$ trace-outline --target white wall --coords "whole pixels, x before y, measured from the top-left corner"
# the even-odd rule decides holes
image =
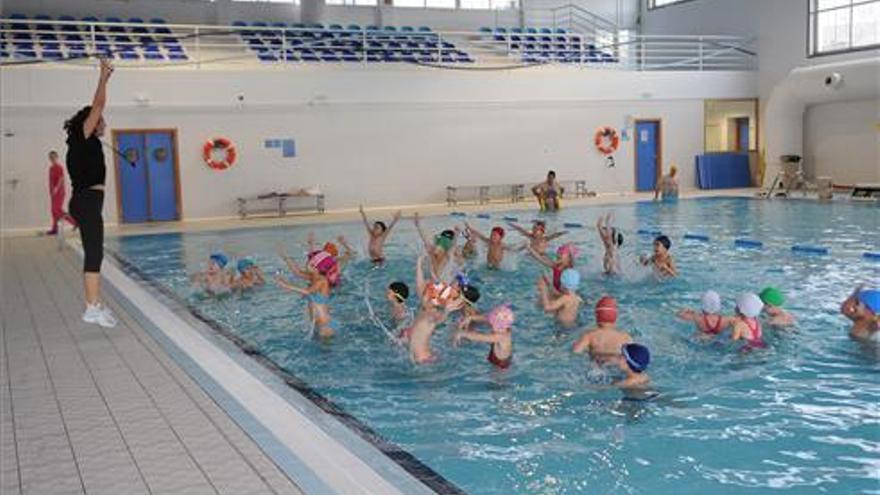
[[[301,67],[297,69],[213,70],[117,70],[111,85],[107,119],[111,128],[178,128],[179,134],[183,213],[186,218],[234,215],[234,197],[318,184],[328,194],[328,208],[351,207],[362,201],[374,205],[443,202],[447,184],[537,182],[551,166],[562,179],[586,178],[590,188],[601,192],[634,190],[633,142],[622,142],[615,169],[607,169],[591,142],[597,126],[623,127],[627,116],[663,119],[663,164],[678,163],[684,187],[693,187],[693,157],[703,150],[703,98],[746,98],[754,95],[754,78],[748,73],[637,73],[549,66],[527,70],[478,72],[383,67],[368,70],[335,66]],[[30,68],[3,71],[0,77],[3,110],[0,126],[14,137],[4,137],[0,154],[5,180],[20,180],[15,190],[3,184],[3,228],[26,228],[47,222],[44,157],[47,148],[63,148],[62,121],[89,100],[95,79],[93,70],[72,68]],[[200,163],[200,149],[206,138],[228,136],[237,143],[241,161],[229,172],[213,172]],[[299,154],[293,161],[281,160],[277,150],[263,150],[264,138],[295,137]],[[105,215],[110,222],[116,219],[114,173],[110,170]],[[134,103],[135,94],[147,95],[151,105],[143,109]],[[243,107],[235,102],[239,92],[246,97]],[[58,91],[58,81],[63,81],[67,91]]]
[[[807,110],[804,131],[805,151],[804,155],[806,172],[812,176],[831,176],[836,184],[880,183],[880,121],[880,100],[872,99],[820,104],[812,106]]]

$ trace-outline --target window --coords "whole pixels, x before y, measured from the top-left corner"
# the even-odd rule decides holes
[[[426,7],[431,8],[456,9],[456,0],[425,0]]]
[[[808,51],[810,56],[880,47],[880,0],[809,0]]]
[[[459,7],[462,9],[472,9],[493,10],[518,9],[518,0],[459,0]]]
[[[686,2],[692,0],[648,0],[648,8],[649,10],[674,4]]]

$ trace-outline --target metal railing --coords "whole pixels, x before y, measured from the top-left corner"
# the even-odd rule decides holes
[[[754,70],[757,57],[749,39],[731,36],[616,36],[611,39],[597,35],[571,32],[566,28],[555,28],[553,32],[467,31],[433,31],[345,28],[338,26],[323,28],[300,26],[235,26],[92,22],[0,19],[0,47],[7,56],[0,61],[4,65],[35,62],[84,63],[88,57],[100,54],[108,55],[125,64],[154,67],[166,65],[200,67],[206,64],[253,65],[258,62],[399,62],[489,67],[556,63],[628,70]]]

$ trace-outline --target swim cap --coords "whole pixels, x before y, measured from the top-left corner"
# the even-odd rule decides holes
[[[469,277],[465,274],[463,273],[459,273],[455,275],[455,279],[454,279],[458,284],[461,287],[469,285],[470,281]]]
[[[617,316],[617,304],[615,298],[608,296],[604,296],[596,303],[595,313],[596,321],[599,323],[612,323],[616,322]]]
[[[496,227],[493,228],[491,232],[494,236],[495,233],[497,233],[503,238],[505,234],[505,230],[501,227],[496,226]]]
[[[858,295],[858,300],[869,309],[872,313],[876,315],[880,314],[880,290],[875,289],[861,290]]]
[[[401,302],[405,301],[409,295],[409,289],[407,285],[402,282],[397,281],[393,282],[389,285],[389,290],[391,290],[395,295],[397,299]]]
[[[221,253],[217,252],[210,255],[209,259],[214,262],[222,268],[225,268],[228,263],[228,259],[226,255]]]
[[[778,289],[774,287],[766,287],[760,292],[759,296],[763,303],[778,307],[783,305],[785,300],[782,292]]]
[[[569,243],[564,244],[558,248],[556,252],[558,256],[562,256],[567,252],[572,259],[576,258],[579,254],[580,250],[573,244],[569,242]]]
[[[332,268],[336,266],[336,261],[327,251],[315,251],[308,256],[308,263],[310,267],[323,275],[329,274]]]
[[[565,270],[561,273],[560,280],[560,285],[564,288],[572,291],[577,289],[579,285],[581,277],[579,273],[574,269],[570,268]]]
[[[467,302],[472,305],[476,303],[480,298],[480,293],[478,289],[474,286],[468,285],[464,285],[461,289],[461,293],[465,300]]]
[[[515,315],[511,308],[507,305],[499,305],[492,309],[486,316],[487,319],[492,329],[496,331],[510,328],[515,320]]]
[[[326,242],[323,248],[324,252],[325,251],[329,254],[334,257],[338,257],[339,253],[337,246],[334,243],[330,242]]]
[[[451,248],[453,243],[452,239],[441,234],[435,237],[435,245],[441,248],[445,251],[447,251]]]
[[[542,232],[546,231],[546,224],[544,221],[540,220],[536,220],[535,222],[534,220],[534,228],[539,228]]]
[[[447,229],[440,233],[440,235],[451,240],[454,240],[455,236],[455,232],[453,230]]]
[[[736,303],[738,311],[744,316],[751,318],[755,318],[761,313],[764,304],[758,296],[752,293],[744,293],[737,298]]]
[[[434,282],[427,285],[424,290],[424,294],[434,306],[445,306],[450,301],[459,297],[460,291],[456,288],[443,282]]]
[[[668,250],[671,248],[671,242],[669,238],[667,236],[663,235],[658,235],[654,240],[655,243],[659,243],[664,246],[665,249]]]
[[[387,227],[385,223],[381,221],[375,221],[374,224],[375,226],[379,226],[382,230],[383,232],[387,231]]]
[[[702,295],[701,302],[701,308],[704,313],[711,314],[716,314],[721,312],[722,305],[720,295],[716,292],[712,290],[708,290]]]
[[[646,346],[635,343],[631,343],[622,345],[621,352],[631,370],[636,373],[641,373],[646,370],[650,362],[650,351]]]
[[[240,273],[244,273],[247,269],[255,265],[251,259],[247,258],[243,258],[237,261],[237,269]]]

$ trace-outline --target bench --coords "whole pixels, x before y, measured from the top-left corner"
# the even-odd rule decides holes
[[[526,197],[526,184],[497,184],[495,185],[460,186],[447,186],[447,205],[452,206],[469,202],[482,205],[495,201],[503,201],[513,203],[525,201]],[[558,181],[567,191],[571,191],[570,185],[574,185],[574,198],[582,198],[592,194],[586,187],[586,180],[576,180],[574,181]]]
[[[285,215],[291,211],[314,211],[318,213],[325,213],[325,196],[321,193],[303,189],[295,192],[281,193],[275,192],[248,197],[241,197],[237,198],[238,210],[239,216],[243,219],[250,215],[258,213],[273,213],[280,217]],[[293,206],[289,203],[297,199],[311,199],[315,202],[314,206]]]

